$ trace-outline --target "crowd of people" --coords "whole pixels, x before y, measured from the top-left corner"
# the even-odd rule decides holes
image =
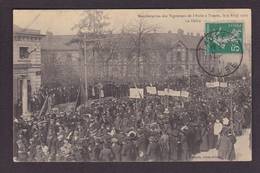
[[[112,97],[94,100],[90,102],[87,106],[79,106],[77,110],[72,109],[65,112],[56,108],[52,109],[40,117],[38,111],[34,112],[30,120],[26,121],[19,117],[14,118],[14,160],[25,162],[45,162],[49,161],[64,162],[86,162],[90,161],[99,162],[116,162],[125,161],[129,162],[160,161],[189,161],[197,154],[201,152],[205,152],[215,148],[218,150],[218,158],[224,160],[236,160],[234,145],[236,141],[236,137],[243,134],[243,128],[250,128],[251,120],[251,95],[249,82],[244,80],[238,80],[234,81],[230,81],[235,89],[230,92],[228,88],[214,89],[209,89],[200,87],[191,89],[189,98],[181,98],[153,95],[145,95],[145,97],[140,99],[133,99],[126,97]],[[77,94],[71,92],[65,101],[73,100]]]
[[[34,93],[29,95],[28,103],[30,112],[35,112],[41,109],[41,108],[44,103],[45,99],[47,95],[52,97],[52,104],[55,105],[71,102],[75,101],[77,94],[78,87],[76,86],[56,87],[52,87],[42,86]],[[22,102],[19,98],[15,107],[15,116],[20,116],[22,113]]]

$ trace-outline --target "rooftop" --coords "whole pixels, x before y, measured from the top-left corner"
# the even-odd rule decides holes
[[[174,45],[174,44],[178,42],[182,42],[188,49],[196,49],[197,45],[201,38],[201,36],[199,35],[187,34],[183,34],[183,32],[173,33],[169,32],[167,33],[150,33],[146,34],[146,42],[147,43],[143,44],[144,48],[149,49],[159,49],[165,47],[170,47]],[[42,49],[49,50],[77,50],[79,49],[79,45],[74,41],[78,39],[77,35],[54,35],[51,33],[47,33],[46,37],[44,37],[41,41],[42,46],[41,44]],[[123,34],[109,34],[104,36],[106,37],[99,39],[102,40],[100,43],[103,48],[110,46],[115,43],[116,43],[117,47],[122,49],[127,48],[132,48],[134,45],[133,39],[134,35],[125,33]],[[98,40],[96,39],[91,39],[94,40]]]
[[[16,25],[13,25],[13,34],[21,34],[32,35],[36,35],[43,36],[40,32],[40,30],[31,29],[27,28],[22,28]]]

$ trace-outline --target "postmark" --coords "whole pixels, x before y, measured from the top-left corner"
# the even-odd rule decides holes
[[[243,23],[206,23],[205,29],[206,33],[200,40],[197,46],[196,51],[196,55],[197,61],[201,69],[209,75],[217,77],[224,77],[232,74],[238,69],[242,62],[243,56]]]

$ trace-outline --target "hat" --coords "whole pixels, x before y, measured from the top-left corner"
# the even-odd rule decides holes
[[[230,135],[231,137],[232,133],[231,129],[230,129],[226,132],[229,137]]]
[[[223,117],[223,125],[228,125],[229,123],[229,119],[225,117],[224,119]]]
[[[131,138],[137,137],[136,136],[136,132],[135,131],[132,131],[128,132],[127,136]]]
[[[184,125],[181,129],[181,131],[188,130],[188,126]]]
[[[48,146],[44,145],[42,148],[42,151],[46,154],[47,154],[49,149],[48,150]]]
[[[63,139],[64,136],[63,135],[59,135],[57,138],[60,140]]]
[[[112,137],[111,142],[114,143],[118,142],[118,139],[117,138],[113,138]]]
[[[168,107],[167,109],[166,107],[164,113],[167,114],[169,113]]]
[[[150,136],[149,139],[149,141],[155,141],[155,137],[154,136]]]

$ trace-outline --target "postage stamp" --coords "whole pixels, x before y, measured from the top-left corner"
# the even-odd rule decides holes
[[[196,51],[197,60],[198,64],[204,72],[211,76],[218,77],[223,77],[228,76],[234,73],[238,69],[242,62],[243,58],[243,23],[234,23],[228,22],[230,23],[205,23],[205,34],[198,43]]]
[[[243,51],[243,23],[206,23],[206,31],[209,35],[205,41],[207,53],[242,53]]]

